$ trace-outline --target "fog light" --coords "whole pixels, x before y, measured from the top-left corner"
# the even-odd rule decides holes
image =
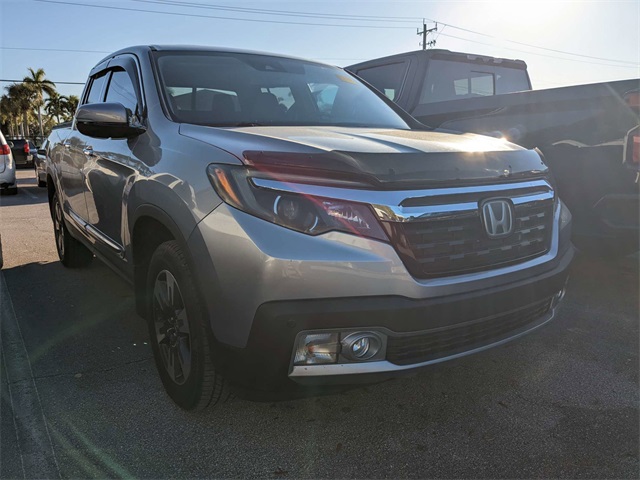
[[[370,341],[368,337],[364,337],[359,339],[351,345],[351,352],[353,356],[357,358],[361,358],[365,356],[369,351]]]
[[[336,363],[339,350],[338,333],[315,333],[313,334],[304,334],[299,336],[294,359],[294,365],[310,365]]]
[[[356,361],[362,361],[371,359],[381,352],[383,344],[381,337],[376,332],[357,332],[346,335],[341,341],[342,347],[341,354],[349,360]]]

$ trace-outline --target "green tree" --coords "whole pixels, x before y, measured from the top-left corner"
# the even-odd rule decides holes
[[[41,108],[44,104],[44,96],[45,94],[50,97],[55,94],[57,94],[54,83],[50,80],[46,79],[46,74],[42,68],[35,70],[33,68],[29,68],[29,75],[23,79],[23,83],[31,93],[32,97],[32,104],[37,110],[40,136],[43,137],[44,134],[43,129]]]
[[[6,130],[12,137],[17,135],[18,130],[17,126],[19,123],[20,114],[17,108],[16,102],[8,95],[3,95],[0,98],[0,123],[4,126],[8,127]]]
[[[78,107],[79,102],[79,98],[75,95],[71,95],[67,96],[63,96],[65,104],[66,115],[65,116],[65,120],[71,120],[75,114]]]
[[[49,98],[45,102],[45,110],[48,115],[56,118],[57,123],[60,123],[60,117],[64,118],[67,112],[67,101],[66,97],[62,96],[56,92],[52,95],[49,95]]]
[[[32,96],[32,90],[23,83],[15,83],[5,88],[10,99],[12,111],[15,112],[16,119],[22,117],[22,136],[26,137],[30,136],[28,121],[28,113],[31,108]]]

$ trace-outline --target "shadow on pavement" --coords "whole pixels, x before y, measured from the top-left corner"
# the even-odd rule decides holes
[[[33,204],[48,203],[47,188],[38,187],[37,182],[34,175],[27,177],[17,176],[18,193],[15,195],[8,195],[4,194],[0,196],[0,206],[26,205]]]
[[[108,368],[118,363],[149,357],[150,351],[147,347],[147,332],[145,322],[135,313],[133,292],[127,284],[95,258],[93,264],[87,269],[66,269],[59,262],[47,263],[32,263],[3,270],[13,304],[26,344],[36,376]]]
[[[89,269],[69,270],[56,263],[32,263],[3,271],[30,356],[63,477],[193,477],[322,478],[328,477],[389,478],[493,478],[550,477],[628,478],[638,472],[637,343],[637,261],[625,259],[618,265],[579,256],[576,262],[565,305],[556,319],[543,329],[508,345],[425,370],[415,376],[325,397],[275,403],[253,403],[237,399],[216,410],[198,414],[184,412],[175,407],[164,393],[152,361],[145,324],[135,313],[131,288],[97,260]]]

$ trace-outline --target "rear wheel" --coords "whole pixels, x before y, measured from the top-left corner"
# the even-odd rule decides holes
[[[177,405],[186,410],[198,410],[218,404],[229,397],[229,385],[213,366],[212,353],[213,337],[203,305],[199,297],[195,282],[183,253],[176,241],[168,241],[160,245],[153,254],[150,264],[147,279],[148,304],[147,317],[150,338],[157,368],[163,384],[168,394]]]
[[[67,267],[71,268],[86,267],[92,262],[93,256],[92,252],[86,248],[83,244],[71,236],[65,223],[61,204],[57,195],[53,195],[51,209],[57,253],[62,264]]]

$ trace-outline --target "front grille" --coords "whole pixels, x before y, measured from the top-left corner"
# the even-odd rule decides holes
[[[477,321],[408,336],[388,336],[387,351],[387,360],[395,364],[402,365],[424,362],[453,355],[485,346],[510,337],[532,325],[549,311],[552,299],[547,299],[522,309]]]
[[[514,205],[514,232],[507,237],[494,239],[489,237],[482,222],[479,208],[474,211],[431,219],[406,222],[388,223],[395,246],[411,274],[418,278],[440,277],[496,268],[523,261],[546,253],[550,249],[554,200],[546,197],[542,200]]]

